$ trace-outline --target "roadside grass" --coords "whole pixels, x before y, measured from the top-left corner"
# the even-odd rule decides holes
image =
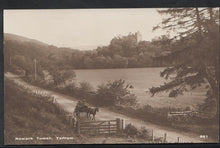
[[[200,135],[208,135],[209,138],[211,138],[211,141],[218,142],[219,132],[219,123],[218,119],[207,119],[195,118],[188,122],[180,122],[168,121],[166,116],[169,109],[167,108],[165,108],[155,109],[150,106],[147,106],[143,109],[133,110],[135,109],[118,106],[112,106],[114,107],[109,107],[108,109],[117,113],[119,113],[133,118],[142,120],[148,122],[154,123],[161,126],[176,129],[185,132],[189,132],[196,133]]]
[[[50,102],[46,101],[45,99],[34,96],[28,93],[21,90],[11,81],[6,79],[5,82],[5,92],[4,113],[5,137],[4,137],[6,145],[27,144],[50,144],[77,143],[81,140],[76,137],[72,128],[65,122],[65,118],[56,106]],[[56,136],[74,137],[74,140],[67,140],[69,141],[61,140],[56,140]],[[29,141],[21,141],[15,140],[16,136],[17,138],[28,137],[33,137],[33,140]],[[54,140],[37,140],[36,137],[50,137]]]

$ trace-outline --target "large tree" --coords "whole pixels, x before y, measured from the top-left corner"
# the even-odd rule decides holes
[[[185,91],[190,91],[194,89],[203,84],[207,85],[207,96],[206,103],[203,107],[204,111],[209,107],[213,108],[213,105],[216,105],[217,112],[218,114],[219,108],[218,88],[219,82],[219,8],[171,8],[164,10],[159,10],[158,12],[163,15],[164,13],[166,16],[160,24],[154,28],[154,30],[160,28],[167,29],[168,33],[174,32],[175,36],[169,39],[172,41],[169,46],[171,50],[170,54],[166,55],[166,57],[160,57],[167,60],[171,60],[175,63],[173,67],[168,67],[163,71],[161,72],[161,76],[169,80],[168,82],[158,87],[154,87],[150,88],[150,91],[153,95],[158,92],[170,90],[170,96],[176,96],[183,93]]]

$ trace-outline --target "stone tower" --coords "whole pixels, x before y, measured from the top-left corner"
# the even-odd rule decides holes
[[[142,36],[140,32],[138,31],[134,34],[136,35],[136,40],[138,44],[141,40],[142,42]]]

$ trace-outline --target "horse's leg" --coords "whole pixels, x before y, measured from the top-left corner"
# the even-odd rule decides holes
[[[77,116],[79,120],[80,118],[80,113],[78,111]]]
[[[95,119],[96,111],[94,114],[94,121]]]
[[[89,119],[89,113],[87,111],[87,119]]]
[[[75,120],[76,119],[72,118],[72,124],[74,128],[75,126]]]

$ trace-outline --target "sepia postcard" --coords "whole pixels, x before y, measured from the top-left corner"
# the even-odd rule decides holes
[[[4,63],[4,145],[11,145],[71,144],[147,144],[170,143],[219,143],[219,8],[207,7],[183,7],[181,8],[134,8],[112,9],[10,9],[3,11],[3,25],[4,31],[3,35]]]

